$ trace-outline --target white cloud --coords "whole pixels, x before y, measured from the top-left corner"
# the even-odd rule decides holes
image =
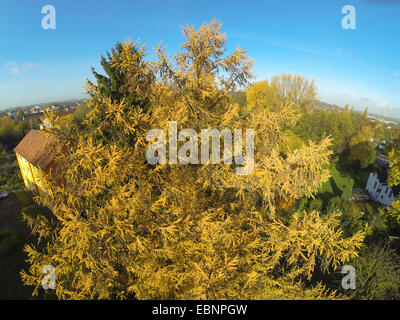
[[[387,102],[385,101],[383,101],[379,103],[376,105],[378,108],[385,108],[387,106]]]
[[[15,75],[27,72],[28,70],[38,66],[38,64],[26,62],[27,63],[8,62],[6,63],[5,64],[6,69],[7,67],[8,72]]]
[[[14,74],[18,74],[19,73],[19,69],[16,67],[11,67],[10,69],[10,73]]]

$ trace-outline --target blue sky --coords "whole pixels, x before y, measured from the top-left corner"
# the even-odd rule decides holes
[[[222,31],[227,34],[227,47],[232,50],[238,45],[248,50],[249,56],[254,59],[254,70],[258,80],[268,79],[275,74],[290,73],[299,74],[315,80],[320,98],[324,101],[341,105],[348,103],[361,110],[367,106],[370,111],[400,118],[400,0],[317,0],[211,1],[173,0],[155,1],[51,0],[2,0],[0,6],[0,109],[42,102],[84,97],[83,85],[86,79],[91,78],[90,66],[100,71],[99,58],[118,41],[130,38],[145,43],[150,55],[154,46],[162,39],[170,54],[176,53],[183,38],[179,27],[188,24],[198,26],[215,18],[223,24]],[[56,10],[56,30],[42,30],[41,22],[44,15],[40,11],[44,5],[53,5]],[[356,8],[356,30],[346,30],[342,28],[342,6],[350,4]]]

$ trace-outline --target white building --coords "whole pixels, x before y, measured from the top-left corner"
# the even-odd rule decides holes
[[[31,108],[31,113],[34,114],[38,114],[42,111],[42,107],[40,106],[35,106]]]
[[[397,196],[399,192],[399,187],[392,187],[387,185],[387,174],[379,174],[376,172],[374,172],[369,175],[368,181],[366,186],[366,190],[370,195],[374,201],[380,203],[380,204],[389,206],[395,201]]]

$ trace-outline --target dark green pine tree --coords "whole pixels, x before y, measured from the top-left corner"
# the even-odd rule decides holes
[[[101,56],[100,62],[105,74],[100,74],[92,68],[92,72],[95,78],[94,84],[88,80],[88,92],[91,97],[87,102],[92,111],[95,112],[90,123],[88,122],[83,130],[88,131],[97,131],[97,140],[107,144],[113,141],[119,141],[124,140],[124,143],[128,145],[135,145],[137,136],[133,135],[123,135],[123,140],[120,136],[119,128],[112,126],[106,127],[108,114],[107,111],[108,99],[111,99],[111,104],[119,104],[123,101],[122,109],[118,109],[127,120],[135,116],[136,110],[140,109],[145,113],[151,113],[151,107],[150,94],[152,85],[155,83],[155,74],[151,64],[144,60],[145,54],[144,47],[139,47],[131,41],[126,41],[123,43],[118,42],[111,50],[106,52],[106,56]]]
[[[106,75],[98,73],[92,66],[91,70],[97,81],[96,86],[100,89],[101,97],[110,97],[113,102],[120,102],[125,98],[127,107],[142,108],[145,112],[149,111],[150,103],[148,95],[139,93],[147,92],[150,86],[154,81],[154,77],[150,71],[147,64],[143,59],[145,54],[143,49],[138,49],[136,45],[125,46],[125,48],[129,48],[131,52],[127,53],[123,53],[124,49],[124,44],[117,42],[110,52],[106,51],[106,57],[101,56],[100,63]],[[122,68],[116,65],[116,58],[122,55],[129,58],[129,68]],[[89,84],[93,83],[88,80]]]

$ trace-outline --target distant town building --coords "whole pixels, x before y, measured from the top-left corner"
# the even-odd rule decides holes
[[[366,190],[375,202],[377,202],[383,205],[390,206],[392,202],[396,201],[396,197],[398,196],[400,190],[400,186],[392,187],[387,184],[387,173],[386,171],[382,173],[374,172],[370,174],[367,183]]]
[[[30,111],[31,111],[32,114],[38,114],[42,112],[42,107],[40,106],[35,106],[33,107],[32,107]]]

